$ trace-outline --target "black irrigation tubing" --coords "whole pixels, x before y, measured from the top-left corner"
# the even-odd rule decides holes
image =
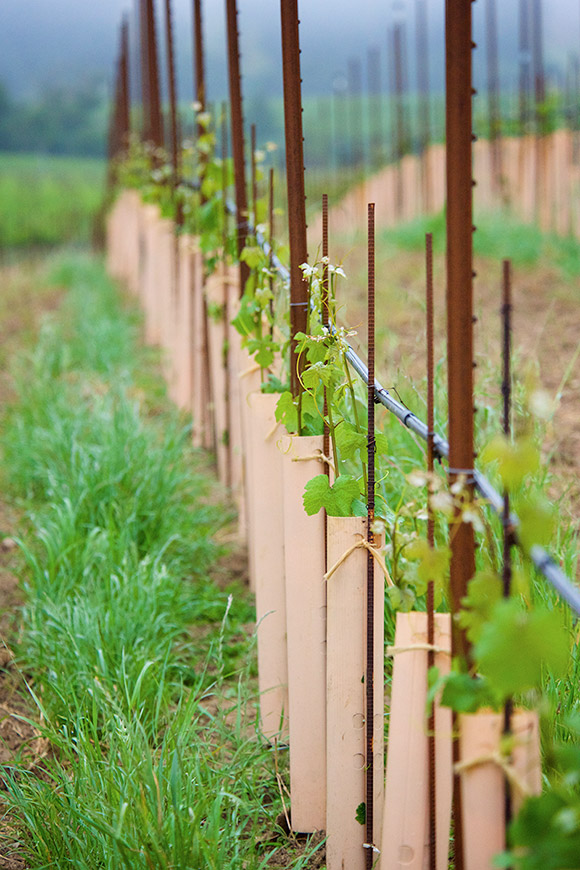
[[[528,554],[535,567],[552,586],[576,614],[580,616],[580,590],[561,569],[550,554],[541,545],[532,545]],[[429,435],[428,426],[412,412],[398,401],[375,378],[375,402],[382,405],[399,419],[403,425],[427,443]],[[491,506],[495,513],[501,516],[504,504],[502,496],[480,471],[474,469],[474,486],[487,503]],[[248,224],[248,231],[253,234],[258,245],[271,260],[272,265],[284,283],[289,283],[290,277],[289,271],[271,250],[271,246],[261,233]],[[349,344],[345,355],[349,363],[364,383],[368,386],[368,368]],[[449,443],[438,435],[433,435],[433,454],[440,460],[449,458]],[[515,539],[518,539],[517,531],[519,524],[519,518],[513,513],[510,520]],[[226,201],[226,208],[234,215],[236,211],[234,202]]]

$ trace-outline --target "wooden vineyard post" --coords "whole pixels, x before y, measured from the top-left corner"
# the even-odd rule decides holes
[[[366,859],[364,847],[365,829],[357,815],[365,801],[365,683],[367,551],[361,547],[353,552],[327,580],[327,798],[326,827],[328,840],[326,853],[328,870],[364,870]],[[374,712],[375,721],[373,754],[374,780],[375,838],[379,844],[383,809],[384,786],[384,578],[382,570],[375,560],[374,569],[375,602],[374,611]],[[327,563],[330,571],[350,547],[366,539],[366,519],[357,517],[327,517]],[[373,867],[379,867],[373,854]],[[375,541],[376,546],[381,547],[381,541]]]
[[[381,858],[383,870],[402,868],[421,870],[429,864],[429,826],[428,739],[426,709],[427,696],[428,638],[427,614],[421,612],[397,613],[395,645],[391,651],[394,661],[391,695]],[[450,709],[440,707],[436,702],[434,720],[436,769],[435,786],[436,792],[437,870],[447,869],[452,797],[452,718]],[[435,665],[442,674],[449,673],[451,648],[451,615],[436,613],[434,626]]]
[[[275,412],[278,396],[254,391],[248,397],[249,406],[247,452],[251,456],[252,478],[248,482],[248,495],[251,502],[251,524],[248,544],[252,555],[256,601],[256,610],[261,727],[262,734],[269,740],[279,739],[285,741],[288,737],[288,669],[283,506],[279,500],[282,490],[283,458],[280,448],[281,426],[276,423]]]
[[[309,517],[302,508],[302,497],[306,483],[313,477],[323,472],[323,464],[315,455],[322,452],[323,436],[285,436],[283,440],[283,490],[288,662],[291,816],[292,830],[305,833],[324,829],[326,822],[326,614],[324,532],[324,512]]]

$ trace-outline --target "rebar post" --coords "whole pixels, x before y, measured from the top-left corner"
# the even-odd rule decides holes
[[[222,172],[221,176],[222,188],[223,223],[222,232],[222,238],[224,262],[227,260],[227,252],[229,233],[229,214],[227,206],[228,182],[228,142],[227,119],[227,102],[223,100],[221,111],[221,148]]]
[[[431,188],[430,165],[428,154],[431,136],[430,111],[429,53],[427,7],[426,0],[416,0],[416,37],[417,57],[418,115],[419,149],[422,156],[421,165],[421,175],[423,202],[423,209],[425,213],[429,213],[431,206]]]
[[[328,327],[329,321],[329,262],[328,209],[328,195],[323,193],[322,200],[322,258],[321,313],[323,326]],[[327,390],[324,386],[323,395],[323,417],[324,421],[323,428],[323,453],[326,458],[330,456],[330,431],[327,420],[328,411]],[[328,529],[327,514],[325,509],[324,523],[325,543],[325,572],[328,568],[327,549],[327,535]],[[325,461],[323,466],[325,475],[330,476],[330,465]]]
[[[129,24],[127,16],[124,16],[121,27],[120,77],[120,92],[119,123],[121,138],[121,149],[126,149],[129,143],[131,123],[130,122],[130,91],[129,68]]]
[[[446,36],[446,132],[447,154],[446,180],[447,194],[447,313],[449,432],[449,476],[451,485],[459,479],[464,480],[468,498],[473,494],[474,472],[473,340],[472,191],[472,17],[471,0],[446,0],[445,30]],[[459,613],[462,598],[467,594],[467,584],[475,570],[473,527],[463,521],[458,510],[451,529],[450,593],[452,614]],[[464,868],[462,815],[459,776],[454,781],[455,868],[460,870]],[[465,633],[453,619],[452,628],[452,653],[465,663],[469,660],[469,647]],[[458,761],[459,751],[458,741],[454,741],[454,759]]]
[[[396,204],[396,212],[398,219],[402,216],[404,207],[403,196],[404,198],[401,161],[408,149],[408,137],[406,127],[405,96],[406,90],[406,67],[405,42],[405,30],[403,22],[397,22],[393,25],[392,34],[393,68],[393,81],[395,136],[395,159],[399,165],[397,171]]]
[[[194,100],[197,110],[197,118],[206,111],[205,53],[204,49],[203,26],[201,0],[193,0],[193,32],[194,60],[193,64],[194,80]],[[197,148],[198,174],[203,178],[207,161],[207,156],[205,150]],[[196,129],[196,138],[198,142],[204,135],[206,131],[204,125],[197,120]],[[200,195],[201,204],[205,202],[206,198],[203,191]]]
[[[197,103],[201,112],[205,111],[206,103],[205,66],[202,13],[201,0],[193,0],[193,24],[194,56],[194,99]]]
[[[375,169],[383,163],[383,114],[381,78],[381,66],[380,49],[377,45],[368,49],[367,57],[368,79],[368,112],[370,136],[370,163]]]
[[[362,140],[362,81],[361,64],[358,58],[349,58],[347,66],[347,71],[350,130],[352,164],[355,169],[360,169],[364,160],[364,154]]]
[[[520,135],[524,135],[528,130],[530,115],[530,74],[531,70],[530,53],[530,17],[529,0],[519,0],[519,115]]]
[[[257,167],[256,160],[257,138],[256,123],[251,123],[251,180],[252,202],[253,223],[255,228],[258,224],[257,209],[258,198],[257,183]]]
[[[486,30],[487,68],[488,78],[487,83],[488,95],[489,137],[491,153],[491,176],[492,188],[495,193],[501,194],[502,190],[503,178],[501,135],[501,125],[499,79],[497,16],[496,0],[486,0]]]
[[[145,50],[145,60],[143,68],[144,92],[146,98],[145,141],[149,142],[157,149],[164,148],[163,122],[161,112],[160,85],[157,50],[156,26],[153,0],[142,0],[143,14],[142,19],[144,28]]]
[[[291,389],[294,396],[300,396],[302,389],[300,375],[300,361],[295,352],[295,335],[299,332],[305,332],[307,328],[308,296],[308,286],[300,266],[307,261],[307,248],[302,115],[298,5],[297,0],[281,0],[281,19],[284,101],[286,163],[290,255],[290,324],[291,342],[290,355]]]
[[[466,480],[468,489],[472,493],[474,450],[473,364],[472,181],[472,115],[471,0],[446,0],[446,77],[447,91],[446,114],[447,169],[447,309],[450,481],[454,482],[460,476]],[[472,526],[457,519],[452,536],[451,585],[452,610],[457,613],[467,590],[467,582],[474,574],[474,542]],[[467,658],[468,648],[465,634],[454,627],[454,654]]]
[[[174,201],[176,208],[176,222],[179,226],[182,222],[182,211],[178,208],[177,191],[180,175],[180,139],[177,109],[177,101],[175,67],[175,62],[171,0],[165,0],[166,36],[169,93],[172,170],[172,189]]]
[[[502,290],[503,364],[502,392],[503,402],[503,433],[509,439],[511,432],[511,317],[512,310],[511,291],[511,264],[509,260],[504,260],[502,266]],[[504,488],[502,521],[503,533],[503,569],[502,573],[503,589],[503,598],[508,599],[511,593],[512,569],[511,548],[514,542],[510,514],[510,500],[508,491]],[[512,801],[510,784],[506,777],[505,786],[505,801],[504,812],[506,832],[512,820]],[[504,709],[504,735],[508,736],[512,731],[512,723],[513,703],[511,698],[506,701]]]
[[[366,840],[365,861],[367,870],[371,870],[374,862],[374,853],[372,847],[374,843],[374,558],[369,549],[367,555],[367,606],[365,687],[366,705],[365,721],[366,727],[365,789],[366,805]],[[369,544],[374,545],[375,491],[375,395],[374,391],[375,377],[375,203],[368,203],[368,350],[367,439],[368,484],[367,489],[367,540]]]
[[[532,62],[536,120],[537,132],[542,134],[543,130],[543,105],[545,101],[545,82],[543,56],[543,43],[542,0],[531,0],[532,4]]]
[[[151,141],[151,136],[150,119],[151,115],[150,104],[150,79],[148,67],[149,58],[148,47],[147,0],[138,0],[139,4],[139,33],[141,70],[140,71],[142,122],[142,141],[145,143]]]
[[[274,329],[274,248],[275,220],[274,199],[275,193],[274,168],[270,167],[269,171],[268,194],[268,226],[269,254],[269,288],[271,296],[270,301],[270,312],[271,318],[270,333],[273,337]]]
[[[432,477],[434,470],[434,322],[433,299],[433,237],[431,233],[426,233],[426,333],[427,367],[427,465],[428,475],[427,536],[429,547],[433,550],[435,525],[431,502],[433,491]],[[428,723],[428,772],[429,794],[429,870],[436,870],[437,845],[436,832],[436,769],[435,720],[434,705],[432,707]],[[434,582],[430,580],[427,586],[427,641],[430,647],[427,656],[429,669],[435,665],[434,645],[435,641],[434,618]]]
[[[231,137],[234,166],[236,204],[237,244],[239,258],[246,244],[248,212],[246,190],[244,144],[243,111],[241,85],[237,0],[226,0],[228,56],[229,88],[231,113]],[[243,295],[249,272],[248,265],[240,259],[240,295]]]

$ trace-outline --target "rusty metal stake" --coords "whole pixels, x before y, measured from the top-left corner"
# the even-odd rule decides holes
[[[274,236],[275,232],[274,195],[275,191],[274,178],[274,168],[270,166],[269,175],[268,200],[268,236],[270,248],[269,261],[269,288],[271,296],[270,301],[270,310],[271,320],[270,333],[272,338],[274,330],[274,265],[273,261],[274,253]]]
[[[446,15],[446,69],[447,91],[446,119],[447,159],[447,307],[450,482],[462,475],[467,481],[468,487],[472,492],[474,431],[473,380],[472,168],[471,0],[447,0]],[[467,590],[467,583],[474,573],[474,539],[471,525],[456,521],[452,537],[451,584],[452,611],[457,613]],[[454,627],[453,652],[466,660],[468,656],[468,646],[465,634]]]
[[[401,161],[407,150],[408,142],[406,127],[405,107],[404,102],[406,87],[406,68],[404,48],[405,31],[403,22],[398,22],[393,25],[392,36],[393,58],[393,89],[395,101],[395,146],[396,160],[399,164],[397,170],[396,207],[396,212],[398,219],[402,216],[404,204],[403,199],[403,182]]]
[[[143,69],[144,119],[144,140],[159,149],[164,147],[164,137],[161,110],[160,89],[157,50],[156,29],[153,0],[141,0],[142,6],[142,37],[144,41],[143,52]]]
[[[258,223],[257,212],[258,193],[257,190],[257,176],[256,153],[257,146],[256,143],[256,123],[251,123],[251,178],[252,201],[253,223],[255,229]]]
[[[449,475],[451,484],[460,476],[466,480],[468,494],[473,493],[474,427],[473,382],[472,165],[472,17],[471,0],[446,0],[446,88],[447,196],[447,319],[449,430]],[[467,584],[475,570],[473,527],[457,516],[452,524],[450,580],[451,608],[453,615],[461,609],[461,599],[467,594]],[[464,868],[462,815],[459,776],[454,781],[455,868],[460,870]],[[465,663],[469,660],[469,647],[465,633],[453,619],[452,638],[452,653]],[[459,747],[457,739],[454,743],[454,760],[459,760]]]
[[[368,49],[367,58],[368,82],[368,124],[371,132],[370,139],[370,162],[372,167],[377,168],[382,164],[383,158],[383,97],[381,85],[381,70],[380,49],[377,45]]]
[[[138,0],[139,18],[139,27],[140,57],[141,66],[140,75],[141,92],[142,124],[142,141],[145,143],[151,140],[150,127],[150,85],[148,67],[148,48],[147,25],[147,13],[146,0]]]
[[[511,316],[512,309],[511,292],[511,264],[509,260],[504,260],[502,266],[502,287],[503,365],[502,392],[503,402],[503,427],[504,435],[509,438],[511,431],[510,419],[511,413]],[[504,489],[502,522],[503,530],[503,570],[502,574],[504,598],[509,598],[511,593],[512,570],[511,549],[513,542],[513,532],[510,521],[510,500],[508,491]],[[510,784],[506,777],[505,788],[505,803],[504,812],[506,832],[512,820],[512,801]],[[513,703],[509,698],[504,705],[504,735],[509,736],[512,731],[512,723]]]
[[[322,271],[321,313],[323,326],[328,327],[329,319],[329,250],[328,227],[328,195],[323,193],[322,200],[322,259],[323,263]],[[323,411],[323,455],[328,458],[330,451],[330,432],[327,420],[328,411],[327,390],[324,386]],[[325,556],[325,573],[328,568],[327,548],[328,538],[328,529],[327,514],[325,509],[324,514]],[[325,475],[330,476],[330,465],[324,460],[323,467]]]
[[[197,105],[197,115],[206,112],[205,56],[204,47],[201,0],[193,0],[193,33],[194,55],[194,100]],[[207,160],[207,156],[204,150],[197,149],[197,158],[199,162],[198,170],[202,179],[204,177]],[[196,137],[198,141],[203,137],[206,131],[204,125],[198,122],[196,128]],[[200,198],[202,205],[207,199],[202,191]]]
[[[366,706],[365,720],[366,724],[366,754],[365,765],[366,805],[366,842],[365,861],[367,870],[371,870],[374,862],[374,853],[372,847],[374,843],[374,559],[371,552],[367,551],[367,639],[365,684]],[[374,545],[373,527],[375,515],[375,319],[375,204],[371,202],[368,206],[368,399],[367,403],[368,417],[367,445],[368,453],[367,521],[367,540],[369,544]]]
[[[179,207],[178,188],[180,177],[180,138],[177,108],[177,101],[175,67],[175,60],[172,17],[171,0],[165,0],[166,34],[170,113],[171,150],[172,160],[172,191],[176,212],[176,225],[181,226],[183,216],[181,208]]]
[[[237,246],[239,258],[246,244],[248,211],[246,191],[244,145],[243,114],[240,69],[240,61],[237,4],[236,0],[226,0],[228,56],[229,86],[231,114],[231,133],[234,167],[236,202]],[[248,265],[240,259],[240,295],[243,295],[249,272]]]
[[[205,74],[205,65],[201,0],[193,0],[194,54],[194,99],[199,105],[201,112],[205,111],[206,101]]]
[[[121,112],[121,59],[119,58],[116,68],[115,85],[115,94],[109,119],[108,134],[108,148],[107,155],[108,159],[107,172],[107,185],[109,189],[114,186],[116,178],[116,164],[121,148],[120,116]]]
[[[227,102],[223,101],[221,111],[221,146],[222,174],[221,176],[222,190],[223,223],[222,232],[223,258],[225,263],[227,260],[227,253],[229,233],[229,215],[226,203],[228,190],[228,143],[227,120]]]
[[[417,27],[416,36],[417,58],[418,107],[419,111],[418,124],[421,159],[421,176],[424,212],[429,213],[431,206],[431,189],[430,166],[428,155],[431,135],[430,122],[430,93],[428,55],[428,31],[427,8],[426,0],[416,0],[416,15]]]
[[[433,237],[431,233],[426,233],[426,334],[427,356],[427,421],[428,433],[427,444],[428,502],[427,536],[429,546],[433,550],[435,525],[430,498],[433,492],[432,477],[434,470],[434,321],[433,304]],[[437,846],[436,817],[436,758],[435,735],[435,714],[433,705],[428,723],[429,831],[429,870],[436,870]],[[428,670],[435,665],[435,655],[433,647],[435,642],[434,623],[434,582],[429,580],[427,588],[427,641],[430,647],[428,651]]]
[[[349,58],[347,65],[347,74],[349,103],[350,133],[352,153],[352,163],[355,170],[360,169],[364,160],[364,155],[362,141],[362,79],[361,64],[359,58]]]
[[[531,72],[530,55],[530,30],[529,21],[530,17],[529,0],[519,0],[519,115],[520,135],[527,134],[530,117],[530,76]]]
[[[122,150],[125,150],[129,146],[130,130],[130,92],[129,69],[129,23],[127,17],[124,16],[121,28],[120,82],[119,124],[121,137],[120,141]]]
[[[535,107],[536,157],[535,188],[535,204],[536,218],[541,221],[543,215],[546,190],[546,181],[547,169],[546,165],[547,157],[545,137],[546,128],[544,111],[546,98],[543,56],[542,5],[542,0],[531,0],[532,18],[532,59]]]
[[[491,178],[492,188],[496,194],[502,194],[503,180],[500,103],[497,22],[496,0],[486,0],[486,31],[488,78],[487,86],[488,94],[489,134],[491,154]]]
[[[307,260],[307,245],[302,116],[300,62],[298,5],[297,0],[281,0],[281,24],[283,67],[285,132],[290,259],[290,326],[291,340],[290,357],[291,389],[294,396],[299,396],[302,391],[300,376],[300,362],[295,352],[296,343],[293,337],[299,332],[305,332],[307,328],[308,300],[308,285],[300,268]],[[299,419],[299,432],[302,423]]]
[[[323,260],[322,279],[321,309],[322,321],[323,325],[328,327],[329,321],[329,264],[328,213],[328,195],[323,193],[322,200],[322,256]],[[330,443],[330,434],[328,425],[326,420],[328,412],[326,387],[324,390],[324,398],[323,415],[324,419],[323,436],[323,452],[325,457],[329,457]],[[325,474],[329,475],[329,467],[328,463],[324,463]]]

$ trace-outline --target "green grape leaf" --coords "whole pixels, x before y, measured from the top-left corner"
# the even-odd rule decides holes
[[[327,356],[328,348],[325,340],[317,340],[311,336],[309,340],[306,344],[308,362],[312,364],[321,363],[325,361]]]
[[[527,798],[510,829],[510,841],[514,850],[512,866],[522,870],[558,870],[577,867],[580,853],[580,830],[578,796],[573,792],[554,788],[546,791],[541,795]]]
[[[362,451],[366,450],[367,444],[367,438],[366,434],[358,432],[355,426],[344,419],[335,429],[335,435],[338,451],[341,459],[355,459],[357,451]]]
[[[298,410],[291,392],[287,390],[281,394],[276,407],[275,416],[277,421],[283,424],[288,432],[291,433],[298,431]]]
[[[474,648],[474,655],[482,674],[487,678],[503,699],[520,692],[540,686],[543,668],[548,667],[556,677],[561,677],[567,668],[570,655],[569,640],[559,612],[537,607],[531,611],[524,610],[518,600],[501,600],[494,606],[488,622],[483,626],[478,640]]]
[[[528,500],[524,503],[518,506],[518,514],[520,521],[518,529],[518,537],[523,548],[527,553],[535,545],[545,546],[549,544],[555,531],[555,512],[553,506],[541,498],[532,502]]]
[[[339,475],[334,484],[330,485],[327,475],[321,473],[309,481],[306,485],[303,497],[304,509],[308,515],[314,515],[323,507],[330,516],[340,516],[345,517],[353,515],[353,503],[357,501],[360,494],[358,481],[350,475]]]
[[[493,571],[480,571],[468,583],[468,595],[462,599],[463,610],[459,613],[459,623],[466,631],[468,638],[473,644],[479,639],[483,626],[490,618],[494,607],[502,597],[502,584],[499,577]]]
[[[256,304],[252,297],[245,293],[240,300],[240,305],[238,313],[231,323],[241,336],[245,338],[253,333],[256,325]]]
[[[446,678],[441,698],[441,704],[461,713],[471,713],[483,707],[490,706],[497,706],[497,699],[494,698],[489,686],[485,680],[471,677],[469,674],[452,672]]]
[[[253,354],[256,362],[261,368],[268,368],[273,362],[275,353],[276,345],[268,335],[263,337],[250,339],[247,344],[248,351]]]
[[[427,540],[423,538],[417,538],[405,547],[405,557],[411,560],[418,560],[417,577],[424,582],[434,581],[437,584],[441,584],[447,576],[451,554],[450,549],[446,547],[431,548]]]
[[[388,441],[385,435],[380,432],[376,432],[375,437],[376,453],[379,455],[386,455],[388,452]]]
[[[268,372],[267,381],[261,385],[261,393],[282,393],[288,390],[288,385],[283,383],[278,377],[271,373]]]
[[[361,825],[366,825],[366,806],[365,802],[361,802],[356,808],[355,817],[356,821]]]
[[[307,482],[303,496],[303,501],[305,512],[310,516],[315,514],[326,505],[329,499],[330,486],[327,474],[320,474],[313,478]]]
[[[538,450],[530,438],[524,438],[512,444],[504,435],[497,434],[482,452],[481,457],[484,462],[490,462],[497,461],[499,474],[503,484],[508,490],[517,489],[522,483],[527,475],[533,474],[539,469],[540,459]]]
[[[387,588],[387,597],[392,610],[397,611],[408,612],[412,610],[416,603],[416,597],[413,591],[410,587],[406,586],[399,587],[395,586],[391,586]]]
[[[245,246],[241,253],[240,259],[248,265],[250,269],[256,269],[262,265],[264,261],[264,255],[261,248],[254,246]]]
[[[323,363],[319,362],[310,366],[304,370],[301,377],[304,386],[310,390],[316,389],[322,381],[324,367]]]

